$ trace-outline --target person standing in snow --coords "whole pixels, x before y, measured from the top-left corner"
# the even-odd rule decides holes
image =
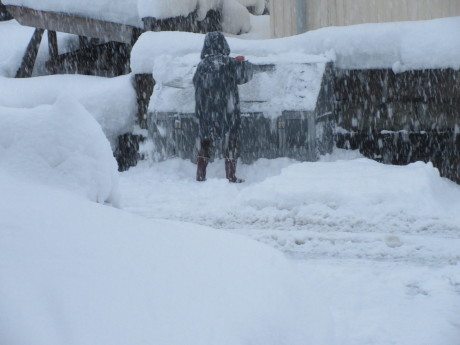
[[[252,79],[253,71],[253,66],[242,57],[233,58],[229,56],[230,48],[223,34],[219,32],[212,32],[205,36],[204,44],[201,54],[201,60],[193,78],[195,89],[195,114],[199,121],[201,146],[198,153],[196,181],[206,181],[206,169],[210,155],[210,150],[215,140],[223,140],[226,177],[231,183],[240,183],[245,181],[236,177],[237,145],[238,130],[241,123],[239,101],[238,85],[246,83]]]

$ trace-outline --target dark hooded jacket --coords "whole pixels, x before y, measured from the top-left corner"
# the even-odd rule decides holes
[[[229,57],[230,49],[225,37],[219,32],[213,32],[206,35],[201,55],[201,61],[198,66],[194,76],[193,81],[195,88],[195,98],[196,104],[195,113],[200,123],[200,134],[201,140],[212,140],[220,138],[229,131],[231,135],[235,135],[241,123],[238,84],[243,84],[251,80],[253,71],[252,64],[246,61],[239,61],[233,58]]]

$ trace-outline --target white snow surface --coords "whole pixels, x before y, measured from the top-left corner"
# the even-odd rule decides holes
[[[287,159],[259,160],[252,165],[239,165],[238,176],[247,179],[242,185],[230,185],[224,178],[224,162],[218,159],[208,166],[207,182],[202,183],[194,181],[196,165],[179,159],[158,163],[142,162],[139,166],[122,174],[121,181],[124,209],[145,217],[196,223],[250,237],[282,251],[295,261],[299,276],[314,285],[314,291],[324,294],[320,304],[326,306],[330,312],[328,321],[331,338],[321,343],[366,345],[371,344],[443,344],[456,345],[460,339],[459,317],[460,295],[459,285],[460,273],[460,186],[439,176],[439,172],[429,164],[420,162],[405,166],[388,166],[366,159],[355,152],[336,150],[333,155],[323,157],[320,162],[302,163]]]
[[[247,183],[240,185],[229,185],[225,179],[224,163],[219,159],[209,165],[206,184],[194,183],[194,171],[196,166],[189,162],[177,159],[159,163],[141,163],[139,168],[132,169],[122,175],[122,184],[125,208],[145,216],[194,222],[213,227],[244,231],[295,255],[300,254],[309,257],[328,257],[402,260],[414,263],[429,257],[437,250],[436,238],[440,233],[448,240],[443,251],[436,254],[434,261],[444,264],[455,263],[460,259],[459,245],[460,231],[460,187],[451,181],[439,177],[439,172],[429,163],[418,162],[405,166],[384,165],[361,157],[355,152],[338,150],[334,155],[324,157],[318,162],[297,162],[289,159],[259,160],[251,165],[242,165],[238,171]],[[433,243],[423,242],[428,238],[433,238]],[[136,181],[143,181],[138,187]]]
[[[118,203],[118,184],[117,163],[113,157],[111,148],[99,125],[83,106],[73,99],[65,96],[58,99],[53,106],[45,105],[29,109],[24,109],[0,107],[0,167],[14,175],[39,183],[66,188],[86,196],[92,201]]]
[[[393,68],[395,72],[413,69],[442,68],[460,68],[460,17],[454,17],[425,21],[354,25],[346,27],[329,27],[286,38],[265,40],[245,40],[234,38],[227,38],[233,55],[244,55],[247,59],[256,63],[266,62],[279,63],[288,60],[309,62],[312,54],[334,60],[337,67],[362,69],[371,68]],[[157,56],[166,55],[174,57],[201,53],[204,37],[200,34],[173,32],[165,32],[153,33],[149,32],[142,35],[132,50],[131,67],[134,73],[151,73]]]
[[[117,136],[133,130],[137,108],[135,91],[132,85],[130,75],[107,79],[109,78],[78,75],[55,75],[53,76],[45,76],[26,79],[19,79],[0,77],[0,106],[15,108],[32,108],[45,104],[49,105],[54,104],[59,97],[65,95],[70,96],[79,101],[98,122],[114,148]]]
[[[27,183],[0,170],[1,209],[0,228],[0,277],[0,343],[9,345],[28,344],[46,345],[77,344],[202,344],[302,344],[306,340],[313,344],[321,344],[320,340],[329,338],[321,318],[327,318],[328,311],[318,301],[313,286],[308,294],[295,273],[295,267],[279,253],[266,246],[242,237],[196,225],[179,222],[150,220],[116,209],[88,202],[67,192]]]
[[[314,163],[303,163],[288,159],[260,160],[251,165],[238,164],[237,175],[247,180],[244,184],[229,184],[224,177],[224,161],[216,160],[209,164],[206,183],[195,182],[196,165],[178,158],[160,163],[146,160],[126,172],[118,173],[108,141],[111,113],[117,119],[117,107],[123,107],[122,95],[132,95],[127,87],[128,77],[106,80],[81,76],[56,76],[17,80],[0,78],[0,303],[0,344],[17,345],[154,344],[191,345],[238,344],[389,345],[458,345],[460,341],[460,186],[446,179],[430,164],[419,162],[406,166],[388,166],[363,158],[358,152],[338,150]],[[454,45],[442,52],[432,51],[442,65],[457,53]],[[10,58],[15,54],[1,46],[0,57]],[[10,22],[0,24],[0,28],[23,29]],[[293,61],[295,52],[286,51],[286,60]],[[16,41],[0,35],[0,44]],[[458,19],[446,20],[437,24],[458,23]],[[280,59],[262,53],[259,58]],[[95,120],[99,112],[107,122]],[[388,30],[389,43],[393,30]]]

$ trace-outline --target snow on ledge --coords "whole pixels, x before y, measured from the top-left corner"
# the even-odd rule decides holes
[[[204,19],[208,11],[214,9],[222,11],[222,23],[224,32],[236,34],[250,31],[250,15],[247,9],[250,6],[254,8],[256,14],[262,14],[265,8],[265,0],[76,0],[3,0],[4,5],[23,6],[43,11],[60,12],[112,22],[131,25],[138,27],[143,27],[142,18],[150,17],[162,19],[180,16],[186,16],[197,10],[198,16],[198,21]]]
[[[327,60],[333,60],[338,68],[353,69],[391,68],[396,72],[417,69],[446,68],[460,69],[460,17],[453,17],[426,21],[373,24],[365,24],[342,27],[330,27],[312,31],[299,35],[285,38],[265,40],[244,40],[233,38],[228,38],[230,47],[235,55],[244,55],[253,62],[257,62],[261,59],[268,59],[272,62],[281,62],[287,58],[310,62],[311,55],[318,55]],[[204,35],[178,32],[168,32],[152,33],[143,33],[133,49],[131,60],[131,67],[134,73],[151,73],[154,65],[155,58],[161,55],[182,56],[189,54],[198,54],[201,50],[204,39]]]
[[[133,48],[131,56],[131,69],[134,74],[151,73],[154,67],[156,59],[161,56],[168,56],[172,58],[181,57],[188,55],[194,55],[197,64],[202,49],[205,35],[199,34],[180,32],[145,32],[139,39]],[[291,44],[290,38],[267,40],[247,40],[231,37],[226,37],[231,49],[231,56],[244,55],[246,59],[258,64],[283,63],[312,63],[333,61],[334,57],[331,51],[315,53],[310,53],[298,46]]]

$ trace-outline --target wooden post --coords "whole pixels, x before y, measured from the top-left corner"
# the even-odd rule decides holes
[[[26,49],[21,65],[16,74],[16,78],[26,78],[32,76],[33,70],[38,52],[39,47],[41,42],[44,31],[43,29],[36,28],[34,33]]]
[[[79,45],[80,49],[90,48],[89,47],[91,46],[90,39],[87,37],[83,36],[79,36]]]
[[[137,97],[138,111],[137,118],[140,128],[144,129],[148,128],[147,118],[147,114],[149,102],[155,85],[155,81],[152,74],[136,74],[133,81]]]
[[[49,58],[49,69],[52,74],[56,74],[57,72],[58,47],[57,36],[56,32],[48,30],[48,38]]]

